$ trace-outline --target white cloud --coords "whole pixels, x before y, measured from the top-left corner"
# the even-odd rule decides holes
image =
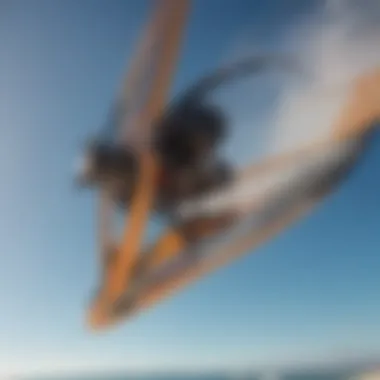
[[[278,116],[273,122],[275,126],[271,150],[276,151],[286,149],[311,140],[322,138],[327,134],[331,132],[333,124],[340,112],[348,94],[348,89],[354,79],[370,69],[380,65],[380,52],[378,48],[380,39],[380,3],[372,0],[356,1],[327,1],[321,12],[306,19],[300,26],[294,26],[290,34],[291,40],[290,44],[298,46],[297,54],[308,74],[308,80],[297,84],[283,93]]]

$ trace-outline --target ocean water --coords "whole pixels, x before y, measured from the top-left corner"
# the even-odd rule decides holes
[[[235,375],[230,373],[228,375],[224,373],[218,374],[167,374],[131,375],[133,374],[92,374],[76,376],[77,375],[64,376],[56,375],[36,377],[26,377],[18,380],[380,380],[380,371],[371,371],[363,369],[339,369],[337,370],[305,370],[291,371],[279,373],[279,372],[268,374],[267,375],[254,373],[240,374]]]

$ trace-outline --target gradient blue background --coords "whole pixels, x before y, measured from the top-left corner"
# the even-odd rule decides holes
[[[90,193],[78,193],[73,186],[73,164],[85,137],[98,129],[108,111],[141,27],[147,16],[149,1],[54,0],[1,0],[0,5],[0,288],[0,368],[112,368],[229,368],[263,364],[271,364],[380,355],[380,175],[380,139],[376,140],[371,150],[345,186],[324,202],[315,213],[249,256],[209,276],[134,321],[106,334],[92,335],[84,326],[84,312],[87,300],[95,285],[97,270],[94,254],[95,200]],[[288,26],[303,14],[318,10],[318,1],[291,1],[195,0],[194,6],[174,87],[176,91],[219,63],[239,36],[248,29],[263,46],[274,46]]]

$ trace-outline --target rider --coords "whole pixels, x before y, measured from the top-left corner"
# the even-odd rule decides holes
[[[216,157],[216,150],[226,132],[226,123],[220,112],[211,106],[202,104],[183,107],[167,113],[154,130],[153,141],[153,149],[159,160],[161,169],[159,177],[158,192],[164,203],[195,196],[220,185],[229,180],[231,172],[229,168]],[[91,146],[89,154],[86,158],[86,165],[81,177],[84,183],[103,183],[115,191],[116,198],[123,204],[127,204],[132,194],[138,171],[138,164],[135,156],[131,150],[122,145],[101,142]]]
[[[226,182],[231,174],[229,168],[216,157],[216,150],[226,133],[226,123],[221,113],[211,106],[201,104],[186,107],[168,115],[158,127],[155,142],[156,151],[161,160],[163,169],[161,174],[160,183],[163,192],[167,192],[167,196],[189,197],[201,193]]]

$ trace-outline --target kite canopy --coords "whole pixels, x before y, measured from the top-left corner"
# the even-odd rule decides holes
[[[312,105],[324,98],[317,99],[307,76],[301,65],[288,57],[269,56],[251,57],[226,66],[203,78],[166,106],[166,101],[176,61],[190,1],[164,0],[154,14],[134,64],[99,139],[130,149],[136,160],[133,170],[134,176],[127,219],[120,242],[116,243],[110,231],[115,203],[109,188],[100,185],[99,244],[100,248],[101,286],[89,310],[89,324],[95,328],[104,328],[155,304],[173,292],[258,246],[301,218],[345,178],[366,148],[372,124],[380,115],[380,69],[369,72],[347,86],[326,113],[305,108],[302,101],[309,97]],[[144,233],[160,190],[157,179],[162,166],[152,148],[152,137],[166,116],[202,103],[212,103],[224,112],[231,126],[225,144],[218,153],[235,167],[235,179],[221,188],[181,202],[159,216],[168,223],[168,229],[151,245],[143,246]],[[204,220],[223,221],[227,215],[229,222],[210,230],[204,227]],[[196,234],[186,234],[189,223],[199,227]],[[244,91],[239,90],[238,83],[243,84]]]

